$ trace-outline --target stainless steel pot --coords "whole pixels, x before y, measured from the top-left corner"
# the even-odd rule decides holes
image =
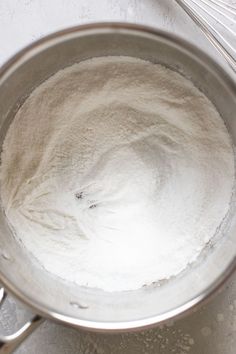
[[[157,324],[184,313],[214,292],[227,278],[236,266],[236,214],[232,212],[228,219],[226,235],[213,242],[203,253],[198,262],[178,277],[160,286],[155,286],[134,291],[111,293],[80,287],[75,284],[62,281],[40,268],[14,238],[9,228],[2,209],[0,215],[0,280],[9,291],[43,317],[50,318],[69,325],[99,331],[119,331],[145,327]],[[197,48],[177,37],[154,29],[136,25],[107,23],[81,26],[62,31],[47,37],[26,48],[15,56],[0,70],[0,141],[2,142],[16,111],[32,90],[58,70],[74,63],[92,57],[111,55],[126,55],[150,60],[156,63],[161,63],[182,73],[193,81],[213,102],[222,116],[235,144],[236,142],[236,84],[212,59]],[[0,337],[1,349],[9,352],[42,320],[38,315],[27,325],[12,337]]]

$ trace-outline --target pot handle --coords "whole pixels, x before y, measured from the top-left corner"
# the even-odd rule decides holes
[[[0,335],[0,354],[11,354],[22,342],[25,339],[44,321],[39,315],[35,315],[34,317],[22,326],[19,330],[14,333],[10,335],[4,336]],[[7,295],[5,289],[0,287],[0,308],[2,304]]]

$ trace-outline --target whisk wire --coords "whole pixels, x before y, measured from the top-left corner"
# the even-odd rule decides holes
[[[220,7],[234,15],[236,15],[236,5],[235,7],[231,5],[227,4],[226,5],[223,1],[219,0],[207,0],[210,2],[214,4],[219,7]]]
[[[208,11],[204,7],[194,0],[191,1],[197,6],[209,16],[219,23],[223,27],[228,31],[234,35],[235,36],[236,36],[236,32],[234,31],[228,26],[213,14]],[[208,6],[209,6],[204,0],[200,0],[204,3]],[[215,30],[213,26],[214,32],[218,32],[219,37],[220,36],[218,31]],[[225,41],[224,37],[221,36],[223,41]],[[232,21],[233,22],[230,18],[231,17],[227,17]],[[210,28],[210,26],[212,25],[208,24]],[[217,11],[220,13],[223,13],[221,12]],[[234,23],[236,23],[236,21],[235,20]],[[212,7],[212,6],[209,7],[213,8]],[[229,43],[228,45],[230,46]],[[200,14],[199,15],[200,17]]]
[[[216,12],[220,14],[227,19],[232,22],[236,24],[236,22],[232,16],[230,16],[223,11],[219,9],[210,3],[212,2],[208,0],[209,1],[201,0],[201,2],[205,4],[210,8]],[[210,11],[208,14],[211,15]],[[198,5],[200,5],[199,3],[198,1]],[[213,3],[214,5],[214,2]],[[206,9],[205,10],[206,12]]]
[[[232,53],[236,53],[236,49],[209,21],[206,16],[202,15],[199,10],[197,11],[196,7],[215,20],[220,24],[230,33],[235,37],[235,32],[224,23],[208,11],[199,3],[200,1],[197,2],[193,0],[188,1],[186,0],[175,0],[182,8],[192,19],[198,26],[216,49],[218,50],[228,63],[236,74],[236,61]],[[201,0],[202,3],[209,6],[208,2],[215,3],[223,3],[219,0],[209,0],[206,3],[206,0]],[[215,11],[219,13],[219,9],[217,9],[211,5]],[[233,20],[230,18],[231,22]],[[193,3],[195,6],[194,8]],[[228,47],[230,50],[229,52]]]

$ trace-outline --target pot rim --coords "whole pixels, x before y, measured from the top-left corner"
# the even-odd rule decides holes
[[[98,23],[84,24],[68,28],[55,32],[44,37],[23,48],[8,60],[0,69],[0,85],[14,70],[19,65],[42,50],[54,44],[66,39],[66,37],[71,38],[79,34],[84,35],[96,31],[119,32],[128,31],[156,37],[161,37],[191,54],[196,58],[206,64],[209,69],[220,75],[232,92],[236,92],[236,81],[232,79],[229,75],[211,56],[181,37],[163,30],[158,29],[144,25],[119,22],[100,22]],[[7,279],[0,269],[0,281],[11,293],[26,305],[45,318],[52,319],[66,324],[84,329],[100,332],[120,332],[128,330],[142,329],[160,324],[174,318],[180,317],[192,311],[193,308],[207,301],[213,294],[217,292],[233,273],[236,269],[236,254],[235,257],[228,266],[214,282],[202,293],[197,295],[184,304],[163,314],[137,320],[132,320],[124,322],[102,322],[83,320],[66,315],[61,314],[43,305],[29,296]]]

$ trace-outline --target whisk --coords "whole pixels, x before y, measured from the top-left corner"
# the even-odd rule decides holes
[[[235,32],[236,25],[236,5],[230,4],[222,0],[176,0],[176,1],[198,26],[202,30],[204,34],[218,51],[223,56],[236,74],[236,30]]]

